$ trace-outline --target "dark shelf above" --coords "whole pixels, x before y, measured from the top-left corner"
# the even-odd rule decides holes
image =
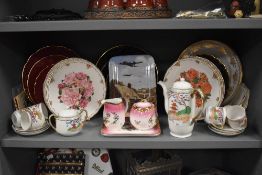
[[[181,19],[171,18],[169,19],[143,19],[121,20],[83,20],[61,21],[52,21],[12,22],[0,22],[0,32],[20,32],[43,31],[74,31],[97,30],[150,30],[189,29],[262,29],[262,19],[253,19],[249,18],[235,19]]]
[[[255,133],[248,130],[241,135],[234,137],[224,137],[211,132],[204,123],[198,123],[194,129],[193,134],[190,138],[184,139],[180,139],[172,137],[169,133],[169,129],[167,124],[166,117],[161,117],[161,126],[163,130],[162,134],[157,137],[105,137],[100,134],[100,129],[102,121],[101,117],[97,117],[87,124],[87,125],[80,135],[72,137],[63,137],[56,133],[51,129],[44,133],[36,136],[26,137],[20,136],[11,131],[6,135],[3,138],[0,143],[2,147],[10,147],[33,148],[52,148],[56,147],[65,148],[93,148],[97,147],[101,148],[118,149],[188,149],[218,149],[251,148],[262,148],[262,138]]]

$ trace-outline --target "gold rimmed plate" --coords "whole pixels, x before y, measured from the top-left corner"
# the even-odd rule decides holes
[[[99,58],[96,64],[96,65],[101,71],[104,75],[108,75],[108,66],[109,60],[113,57],[117,56],[132,55],[147,55],[148,53],[144,50],[138,47],[127,45],[116,45],[118,46],[114,46],[106,50]]]
[[[78,57],[78,55],[72,50],[63,46],[47,46],[42,48],[41,48],[32,54],[28,59],[23,68],[22,75],[22,82],[23,88],[29,99],[30,100],[32,101],[32,99],[30,99],[29,92],[27,84],[28,80],[28,75],[30,71],[35,64],[37,62],[42,58],[51,55],[62,55],[69,58],[70,57]]]
[[[225,90],[225,86],[224,81],[222,75],[218,69],[213,63],[206,59],[199,57],[193,57],[191,56],[186,59],[182,59],[177,61],[169,68],[164,77],[164,81],[168,88],[171,88],[173,83],[178,80],[181,76],[187,81],[195,88],[201,89],[205,97],[204,109],[209,106],[220,106],[224,98]],[[202,104],[202,100],[197,95],[196,102],[197,111],[201,109]]]
[[[38,100],[39,98],[43,99],[42,91],[42,89],[40,89],[40,92],[35,93],[35,88],[36,78],[41,74],[45,73],[44,77],[51,68],[51,65],[53,65],[62,60],[68,58],[62,55],[49,55],[51,56],[44,57],[42,58],[34,64],[29,72],[28,77],[27,83],[28,91],[29,98],[30,98],[32,102],[37,103],[43,102],[43,100]],[[42,87],[43,83],[43,80],[38,86]],[[42,96],[37,99],[36,100],[36,96],[40,96],[40,95]]]
[[[45,79],[43,87],[44,100],[50,111],[57,115],[63,110],[70,109],[85,109],[88,113],[89,118],[93,117],[99,110],[101,106],[101,100],[105,99],[106,93],[106,85],[105,80],[102,74],[98,68],[90,62],[84,59],[78,58],[70,58],[61,61],[54,65],[48,73]]]
[[[210,40],[205,40],[194,43],[188,47],[180,54],[179,59],[183,59],[188,57],[191,56],[201,56],[206,55],[210,56],[219,61],[221,65],[223,65],[228,75],[228,84],[226,90],[225,98],[223,102],[223,106],[227,104],[231,101],[234,96],[236,92],[238,87],[242,81],[242,66],[240,61],[237,55],[236,54],[230,47],[223,43],[218,41]],[[216,63],[212,61],[212,62],[216,64],[217,67],[220,67]],[[225,75],[224,76],[225,81],[227,79]],[[220,68],[221,72],[224,72],[221,70]]]

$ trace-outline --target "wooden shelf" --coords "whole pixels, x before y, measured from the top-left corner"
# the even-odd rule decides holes
[[[180,139],[172,137],[169,133],[168,123],[167,125],[166,116],[161,118],[162,135],[155,137],[105,137],[100,134],[100,129],[102,121],[101,117],[97,117],[87,124],[85,128],[82,133],[76,136],[72,137],[65,137],[61,136],[55,132],[51,129],[44,133],[36,136],[26,137],[20,136],[11,131],[1,139],[1,147],[10,147],[33,148],[52,148],[56,147],[65,148],[93,148],[124,149],[213,149],[236,148],[262,148],[262,138],[254,132],[248,130],[241,135],[233,137],[227,137],[221,136],[211,132],[204,123],[197,123],[194,129],[192,136],[186,139]]]

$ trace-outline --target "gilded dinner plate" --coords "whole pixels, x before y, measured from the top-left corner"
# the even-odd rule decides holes
[[[229,47],[225,44],[217,41],[211,40],[205,40],[198,42],[194,43],[188,47],[180,54],[179,59],[183,59],[188,57],[191,56],[197,56],[204,57],[208,56],[218,60],[224,67],[220,71],[223,72],[225,71],[223,69],[225,69],[228,75],[228,84],[226,87],[225,98],[223,102],[223,106],[227,104],[231,101],[234,96],[236,92],[238,87],[242,81],[242,66],[240,61],[238,57],[234,51]],[[224,74],[224,79],[226,80],[227,78]],[[218,68],[220,66],[215,63]]]
[[[58,62],[64,59],[66,59],[66,57],[61,55],[49,55],[51,56],[44,57],[42,58],[34,64],[28,74],[27,82],[28,92],[29,97],[33,103],[39,103],[44,101],[37,101],[35,95],[39,95],[34,93],[34,87],[36,80],[36,79],[38,76],[40,74],[44,72],[46,73],[45,75],[46,77],[47,72],[51,69],[50,65],[53,65]],[[43,94],[41,93],[40,93],[41,95]],[[43,85],[43,80],[42,83]],[[46,71],[44,71],[45,69]],[[42,91],[41,89],[40,91]]]
[[[51,55],[62,55],[68,58],[72,57],[76,57],[78,56],[75,52],[70,49],[63,46],[47,46],[42,48],[41,48],[32,54],[28,59],[23,68],[22,75],[22,82],[23,88],[25,92],[31,101],[29,94],[28,85],[27,83],[28,81],[28,75],[30,71],[35,64],[37,62],[42,58]]]
[[[68,109],[85,109],[88,113],[89,118],[93,117],[99,110],[101,106],[101,100],[105,99],[106,91],[106,85],[105,80],[102,74],[98,68],[90,62],[86,60],[79,58],[68,58],[70,59],[63,60],[54,65],[48,73],[44,82],[43,88],[44,100],[50,111],[57,115],[60,111]]]
[[[126,45],[118,45],[106,50],[99,58],[96,64],[97,67],[101,70],[104,75],[108,75],[109,70],[108,69],[109,60],[113,57],[117,56],[132,55],[143,55],[148,54],[147,52],[140,48],[132,46]]]
[[[220,106],[223,100],[225,91],[225,87],[223,78],[220,72],[216,66],[211,62],[203,58],[199,57],[192,57],[192,56],[188,58],[176,61],[168,70],[165,75],[164,81],[168,89],[170,89],[175,81],[179,80],[180,77],[184,77],[186,81],[190,82],[193,87],[201,89],[205,97],[205,102],[203,112],[207,106]],[[196,101],[197,112],[199,111],[201,106],[202,106],[202,102],[199,96],[197,96]]]

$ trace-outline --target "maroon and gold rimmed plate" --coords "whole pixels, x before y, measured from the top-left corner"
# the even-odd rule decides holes
[[[62,55],[49,55],[51,56],[44,57],[42,58],[34,64],[29,72],[28,77],[27,83],[28,91],[28,95],[31,101],[35,103],[37,103],[35,99],[34,87],[36,78],[37,78],[40,73],[44,73],[42,71],[47,69],[48,68],[49,68],[48,71],[51,69],[51,65],[53,65],[62,60],[68,58]],[[45,75],[48,73],[47,71]]]
[[[28,88],[27,83],[28,79],[28,75],[31,69],[37,61],[38,61],[42,58],[51,55],[63,55],[69,58],[72,57],[77,57],[78,55],[72,50],[63,46],[48,46],[41,48],[31,55],[28,59],[23,68],[22,75],[22,82],[23,88],[26,94],[28,95]]]

